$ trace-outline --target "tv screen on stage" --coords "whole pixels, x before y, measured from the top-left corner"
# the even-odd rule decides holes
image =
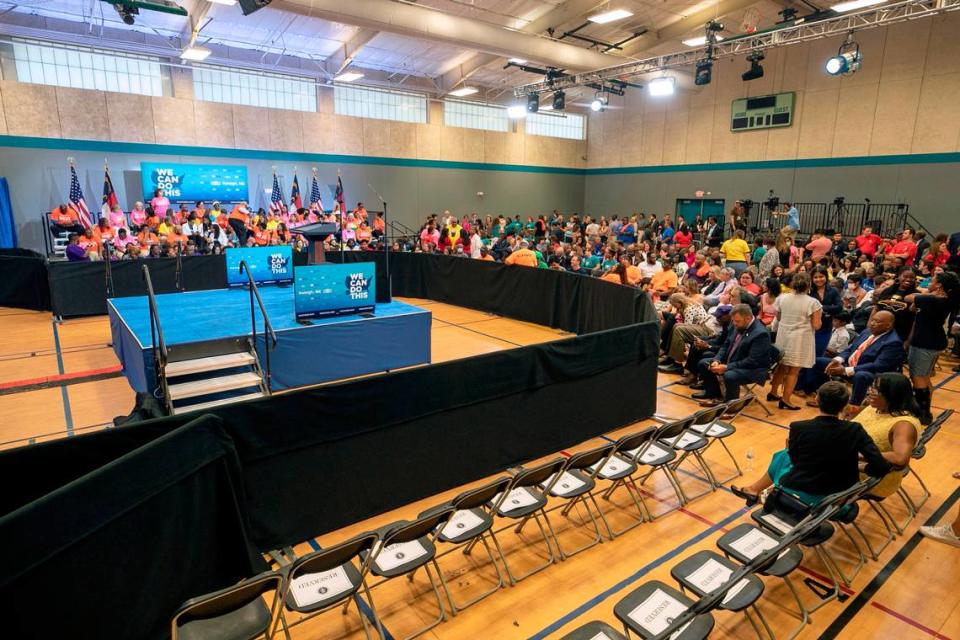
[[[163,189],[165,196],[172,202],[189,202],[204,201],[237,202],[249,200],[247,169],[245,165],[218,165],[141,162],[141,176],[144,193],[144,201],[149,202],[157,188]]]
[[[292,281],[294,272],[291,246],[278,245],[274,246],[239,248],[227,248],[225,254],[228,286],[240,286],[249,283],[246,273],[240,273],[240,262],[245,261],[250,270],[254,280],[258,284],[269,284],[288,283]]]
[[[294,289],[295,293],[295,310],[297,320],[370,312],[375,309],[375,263],[371,262],[348,264],[328,264],[297,267],[295,271]]]

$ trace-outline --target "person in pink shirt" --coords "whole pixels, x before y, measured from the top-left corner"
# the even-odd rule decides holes
[[[811,254],[811,258],[815,263],[830,253],[833,244],[831,240],[818,230],[813,233],[810,240],[805,247]]]
[[[114,246],[119,253],[126,253],[128,245],[138,245],[138,239],[134,236],[128,233],[126,227],[120,227],[117,232],[117,236],[113,242]]]
[[[164,194],[163,190],[158,188],[154,193],[154,197],[151,199],[150,204],[155,214],[162,219],[166,217],[168,209],[170,208],[170,201]]]
[[[882,238],[878,235],[874,233],[872,227],[865,226],[860,235],[856,236],[855,240],[858,249],[862,255],[866,256],[872,260],[875,258],[878,248],[882,242]]]
[[[125,228],[128,226],[126,216],[119,205],[115,205],[111,210],[108,217],[110,226],[116,229]]]
[[[147,215],[142,202],[136,201],[130,213],[131,224],[136,227],[140,227],[144,225],[147,219]]]
[[[440,232],[436,230],[433,223],[431,222],[421,231],[420,236],[421,243],[426,243],[428,242],[435,246],[438,244],[440,237]]]

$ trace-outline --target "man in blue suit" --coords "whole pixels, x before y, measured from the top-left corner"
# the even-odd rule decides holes
[[[732,331],[713,359],[702,360],[698,366],[698,371],[704,382],[704,389],[702,393],[694,394],[692,398],[700,400],[703,406],[714,406],[721,403],[720,377],[722,376],[726,389],[725,400],[728,402],[739,398],[741,385],[752,382],[761,383],[766,379],[771,362],[771,344],[770,333],[762,323],[756,320],[749,305],[739,303],[731,309],[731,321],[737,331]]]
[[[857,408],[861,405],[876,375],[887,372],[900,372],[905,356],[904,345],[894,329],[894,316],[891,312],[881,310],[874,313],[868,321],[868,329],[855,339],[845,351],[833,358],[823,357],[817,358],[813,370],[821,375],[821,384],[823,379],[823,374],[844,378],[852,383],[850,405]]]

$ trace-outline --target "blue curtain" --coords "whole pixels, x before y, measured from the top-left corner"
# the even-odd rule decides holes
[[[17,247],[17,237],[11,201],[9,191],[8,182],[5,177],[0,177],[0,248],[13,248]]]

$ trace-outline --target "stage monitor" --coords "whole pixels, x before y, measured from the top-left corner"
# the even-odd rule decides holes
[[[247,169],[245,165],[219,165],[141,162],[141,176],[144,193],[144,201],[148,203],[157,188],[163,189],[165,196],[172,202],[189,202],[204,201],[208,204],[213,201],[228,202],[249,201]]]
[[[250,270],[254,280],[258,284],[277,284],[288,283],[293,280],[292,246],[287,245],[240,248],[228,248],[225,252],[228,286],[241,286],[249,283],[247,273],[240,273],[240,262],[245,261]]]
[[[299,320],[369,312],[375,309],[375,262],[362,262],[349,264],[339,264],[329,263],[322,265],[301,266],[296,268],[294,286],[296,319]]]

